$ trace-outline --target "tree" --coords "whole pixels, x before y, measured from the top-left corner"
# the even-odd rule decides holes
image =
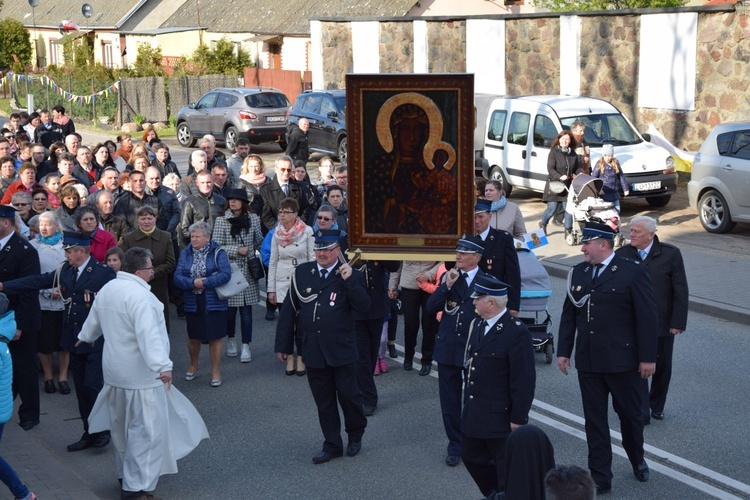
[[[31,64],[32,52],[32,48],[30,40],[30,35],[21,22],[10,18],[0,21],[0,61],[0,68],[9,68],[13,66],[15,61],[14,54],[20,63],[25,66]],[[0,7],[2,7],[2,1],[0,1]]]
[[[161,48],[152,46],[148,43],[137,43],[138,50],[133,69],[137,77],[158,76],[164,76],[165,74],[162,63],[162,53]]]
[[[198,46],[191,58],[181,58],[178,63],[175,69],[175,74],[189,74],[193,75],[214,74],[242,75],[245,67],[249,67],[253,65],[247,52],[226,39],[222,38],[216,42],[213,48],[210,48],[204,44]]]
[[[643,8],[661,8],[680,7],[686,4],[688,0],[535,0],[534,4],[537,8],[550,10],[556,12],[587,11],[610,10],[632,9]]]

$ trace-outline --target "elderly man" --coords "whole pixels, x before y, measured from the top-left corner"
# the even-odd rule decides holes
[[[188,174],[186,177],[181,180],[181,185],[180,190],[185,197],[198,193],[198,189],[196,185],[196,178],[198,173],[207,170],[208,162],[206,153],[202,151],[193,151],[190,156]]]
[[[137,227],[136,218],[136,211],[144,205],[148,205],[155,208],[160,212],[162,208],[159,200],[156,195],[150,194],[146,191],[146,184],[145,173],[135,170],[130,173],[131,190],[125,192],[118,197],[115,203],[114,214],[125,219],[129,231]]]
[[[306,164],[309,159],[309,147],[307,133],[309,126],[309,121],[305,118],[300,118],[298,124],[290,123],[287,139],[287,147],[285,153],[288,156],[294,161],[300,160]]]
[[[355,339],[355,313],[366,313],[371,305],[362,274],[339,260],[340,250],[339,244],[340,234],[338,230],[319,230],[315,236],[315,262],[301,263],[294,269],[293,285],[286,297],[282,309],[289,313],[280,315],[276,334],[275,349],[277,358],[284,363],[287,356],[284,352],[294,333],[295,324],[303,333],[303,345],[308,381],[318,410],[319,422],[325,438],[322,451],[313,457],[313,464],[321,464],[343,455],[344,448],[340,433],[339,404],[343,413],[348,437],[347,456],[356,456],[361,449],[361,442],[367,423],[364,413],[362,396],[357,383],[357,345]]]
[[[93,203],[96,207],[99,214],[100,223],[99,224],[100,228],[110,232],[114,237],[118,246],[122,240],[122,236],[128,232],[127,224],[125,220],[121,217],[113,215],[114,206],[113,195],[108,191],[103,189],[93,194]]]
[[[212,175],[209,171],[204,170],[196,173],[196,185],[199,193],[188,196],[183,202],[180,226],[180,230],[184,244],[190,241],[190,233],[189,228],[194,222],[205,221],[212,229],[216,219],[224,214],[223,209],[226,203],[225,198],[218,194],[214,193]]]
[[[309,215],[307,213],[309,206],[306,195],[293,178],[292,174],[293,170],[293,161],[289,156],[283,155],[275,160],[275,178],[269,183],[261,186],[260,193],[264,203],[261,219],[263,224],[267,230],[273,229],[277,223],[277,213],[279,208],[279,204],[285,197],[294,198],[298,203],[300,207],[299,214],[303,221],[308,219]]]
[[[101,290],[79,335],[79,344],[98,342],[105,337],[103,363],[105,384],[92,415],[96,429],[110,429],[115,450],[116,473],[122,484],[121,499],[144,499],[153,497],[160,475],[177,472],[176,460],[189,454],[202,439],[208,438],[208,432],[199,414],[186,398],[171,386],[173,364],[169,358],[170,346],[165,326],[161,302],[149,292],[154,273],[150,250],[134,248],[127,251],[118,277]],[[179,405],[179,418],[175,418],[175,405]],[[170,389],[173,393],[170,399],[167,394]]]
[[[461,453],[461,399],[464,374],[464,354],[471,323],[476,316],[472,295],[473,285],[478,277],[489,276],[478,267],[484,248],[484,243],[478,236],[463,235],[456,248],[456,266],[446,273],[443,281],[434,293],[427,299],[427,311],[433,314],[443,311],[435,342],[434,358],[438,365],[439,394],[444,426],[448,441],[446,464],[450,466],[458,466]]]
[[[472,323],[465,353],[465,381],[464,404],[461,420],[462,442],[462,458],[467,469],[482,493],[487,497],[505,490],[505,447],[508,436],[519,427],[528,423],[528,416],[534,396],[536,375],[533,345],[531,335],[523,323],[512,316],[507,308],[508,286],[490,275],[476,277],[473,289],[474,305],[479,316]]]
[[[630,221],[630,245],[618,249],[617,255],[637,261],[643,261],[650,273],[657,303],[659,322],[656,367],[649,392],[648,383],[644,380],[644,410],[646,421],[651,417],[657,420],[664,419],[664,409],[672,371],[672,357],[675,336],[685,331],[687,321],[689,298],[688,284],[681,251],[675,246],[661,242],[656,235],[657,221],[649,216],[637,216]]]
[[[35,275],[1,283],[0,289],[9,294],[33,291],[35,295],[40,290],[58,288],[62,299],[67,303],[63,322],[60,346],[70,353],[70,367],[73,377],[80,415],[83,423],[84,432],[80,440],[66,447],[69,452],[77,452],[93,447],[105,447],[110,441],[109,432],[89,433],[89,416],[103,384],[102,371],[102,341],[93,344],[77,345],[76,339],[101,288],[116,276],[112,269],[92,258],[90,254],[90,243],[88,235],[65,231],[63,238],[63,246],[67,260],[57,270],[43,274]],[[36,363],[34,363],[33,385],[37,385]]]
[[[81,145],[79,136],[76,134],[67,134],[64,141],[67,151],[76,157],[78,149]]]
[[[613,248],[614,231],[607,224],[587,222],[584,229],[582,251],[586,260],[571,269],[568,279],[568,289],[560,322],[558,338],[558,367],[567,376],[575,343],[576,366],[582,399],[588,448],[588,465],[600,495],[612,489],[612,454],[608,420],[608,399],[612,396],[614,410],[619,416],[623,445],[637,480],[643,482],[649,480],[650,472],[644,457],[642,381],[654,374],[657,348],[658,314],[650,276],[645,265],[615,255]]]

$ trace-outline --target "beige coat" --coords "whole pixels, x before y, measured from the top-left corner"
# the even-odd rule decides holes
[[[290,287],[292,274],[296,266],[299,264],[315,260],[313,231],[310,226],[306,226],[305,231],[301,234],[287,246],[280,246],[276,237],[272,237],[271,254],[269,265],[268,282],[267,291],[270,293],[276,293],[276,300],[278,305],[282,304]]]

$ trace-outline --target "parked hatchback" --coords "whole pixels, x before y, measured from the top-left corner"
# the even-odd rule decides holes
[[[343,164],[347,164],[347,136],[345,119],[346,105],[346,91],[342,90],[319,91],[307,91],[298,96],[293,106],[289,110],[289,123],[297,123],[302,118],[307,118],[310,124],[307,134],[310,152],[316,152],[335,157]]]
[[[690,205],[698,211],[700,221],[706,231],[713,233],[724,233],[732,230],[738,222],[750,222],[750,122],[736,122],[717,125],[707,138],[694,159],[691,175],[691,180],[688,184],[688,196]]]
[[[268,87],[255,87],[251,88],[216,88],[203,95],[198,101],[180,109],[177,115],[177,139],[182,147],[192,147],[197,139],[207,134],[211,134],[225,143],[227,149],[234,150],[238,138],[246,138],[253,144],[269,142],[279,142],[282,149],[286,148],[285,135],[287,124],[287,113],[290,102],[280,90]]]

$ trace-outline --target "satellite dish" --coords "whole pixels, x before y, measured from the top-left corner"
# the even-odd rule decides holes
[[[82,5],[82,13],[83,15],[86,19],[91,18],[94,12],[93,8],[90,4],[86,3]],[[39,0],[34,0],[37,1]]]
[[[28,0],[29,5],[33,8],[37,7],[39,5],[40,1],[41,0]]]

